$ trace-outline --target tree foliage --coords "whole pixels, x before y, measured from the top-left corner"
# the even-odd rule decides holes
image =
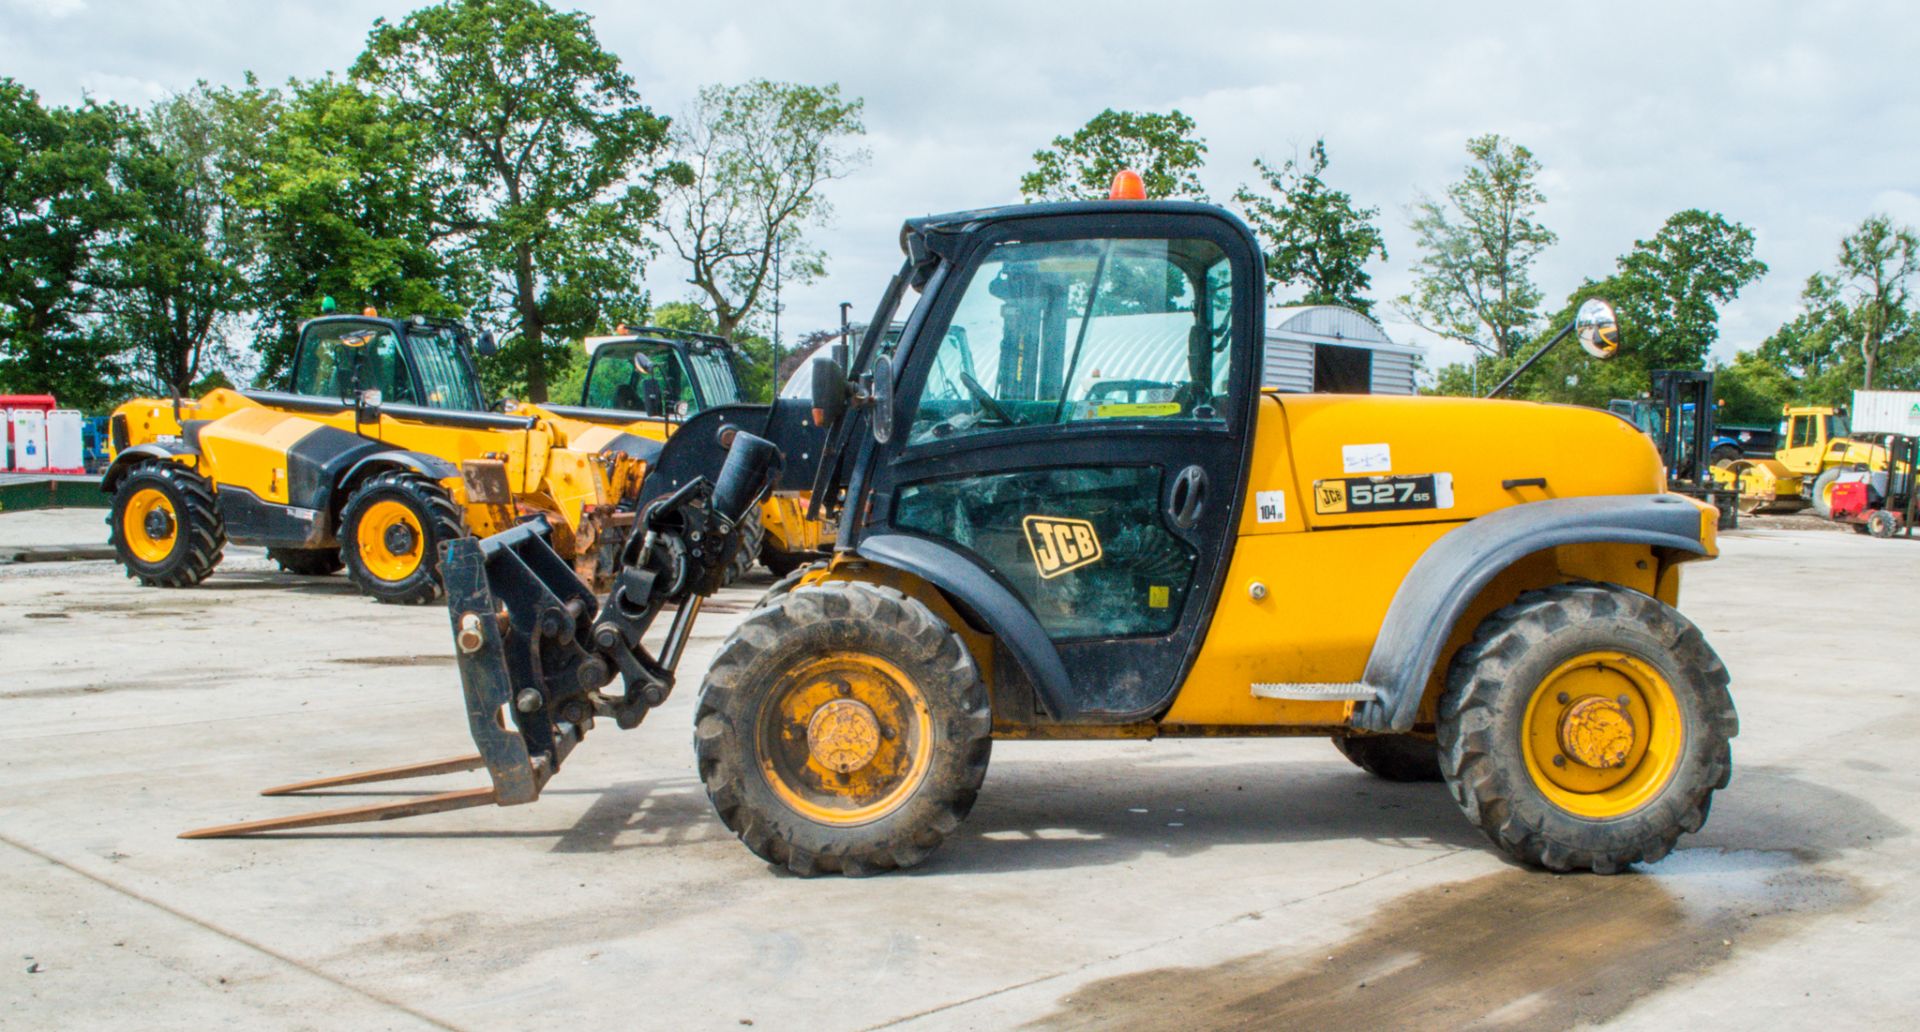
[[[110,226],[121,220],[120,198],[109,185],[113,150],[132,115],[123,109],[88,104],[76,109],[47,109],[34,92],[10,79],[0,78],[0,392],[53,392],[68,404],[96,407],[107,403],[122,375],[112,360],[116,349],[91,317],[103,299],[91,273]]]
[[[739,86],[706,86],[672,133],[673,154],[685,166],[686,174],[666,189],[663,229],[689,270],[688,281],[706,297],[715,332],[732,337],[760,307],[770,288],[778,248],[782,276],[800,283],[824,274],[825,256],[805,246],[805,228],[822,224],[832,211],[821,191],[828,182],[845,177],[869,157],[852,142],[864,132],[861,100],[842,98],[837,84],[820,87],[755,79]]]
[[[646,303],[637,285],[649,251],[645,230],[658,208],[657,182],[665,170],[652,164],[665,146],[669,123],[645,106],[616,56],[602,47],[585,14],[559,12],[539,0],[448,0],[414,12],[397,24],[378,19],[351,75],[425,128],[423,144],[445,171],[436,200],[445,232],[459,238],[458,249],[486,274],[487,300],[511,319],[511,335],[488,371],[540,402],[548,396],[547,366],[564,354],[570,340],[605,322],[639,315]]]
[[[349,312],[368,306],[399,314],[460,316],[478,293],[476,270],[466,254],[438,248],[446,233],[438,199],[448,196],[450,173],[444,163],[431,160],[424,123],[404,116],[395,100],[367,93],[359,85],[330,77],[290,85],[289,95],[265,94],[258,100],[271,114],[260,158],[236,176],[231,189],[254,216],[257,251],[253,274],[255,350],[260,354],[260,382],[275,382],[286,370],[301,321],[319,314],[323,297],[332,297]]]
[[[1323,176],[1328,163],[1324,138],[1315,142],[1304,165],[1290,158],[1277,171],[1260,158],[1254,161],[1264,192],[1243,184],[1234,197],[1265,246],[1269,296],[1290,288],[1301,292],[1282,303],[1343,305],[1370,314],[1373,302],[1364,295],[1372,283],[1365,266],[1373,257],[1388,258],[1383,238],[1375,223],[1379,209],[1356,207],[1347,193],[1328,186]]]
[[[1592,361],[1580,349],[1565,345],[1525,373],[1510,395],[1604,407],[1609,399],[1642,396],[1650,387],[1653,369],[1705,369],[1709,353],[1719,336],[1719,311],[1767,269],[1754,255],[1753,230],[1716,213],[1691,208],[1671,215],[1651,238],[1639,240],[1617,260],[1614,274],[1581,284],[1523,347],[1504,356],[1479,356],[1478,382],[1481,392],[1491,387],[1572,320],[1580,305],[1591,297],[1613,302],[1625,345],[1617,357],[1606,363]],[[1471,392],[1475,370],[1462,366],[1441,371],[1442,394]]]
[[[1469,165],[1465,177],[1448,187],[1442,200],[1424,196],[1415,206],[1411,223],[1421,255],[1414,267],[1415,287],[1398,301],[1407,316],[1430,331],[1467,344],[1495,359],[1511,358],[1524,346],[1539,320],[1540,293],[1529,275],[1533,260],[1558,238],[1538,221],[1538,210],[1546,199],[1535,183],[1541,166],[1528,149],[1493,133],[1468,140]]]
[[[1086,200],[1107,198],[1115,174],[1126,168],[1140,173],[1149,199],[1207,199],[1198,177],[1208,149],[1192,118],[1175,109],[1166,113],[1118,111],[1107,108],[1069,136],[1057,136],[1049,147],[1033,153],[1034,168],[1021,178],[1020,191],[1028,201]]]
[[[248,305],[246,272],[251,253],[250,225],[226,187],[235,169],[252,152],[251,123],[234,116],[234,97],[203,85],[157,104],[145,118],[131,125],[113,157],[111,179],[123,202],[119,223],[99,253],[95,280],[104,287],[106,332],[132,354],[131,373],[141,389],[187,395],[218,360],[234,360],[227,338]]]

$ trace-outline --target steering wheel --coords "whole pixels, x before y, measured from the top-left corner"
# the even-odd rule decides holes
[[[962,371],[959,379],[973,397],[990,416],[1010,426],[1015,425],[1015,420],[999,402],[977,382],[971,374]]]

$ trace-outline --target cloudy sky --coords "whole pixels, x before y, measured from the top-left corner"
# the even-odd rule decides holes
[[[676,113],[701,84],[759,78],[838,83],[867,102],[871,165],[832,189],[836,218],[814,238],[832,256],[828,280],[787,293],[787,331],[833,325],[841,299],[865,312],[899,260],[896,229],[907,215],[1014,201],[1032,152],[1105,108],[1186,111],[1211,147],[1205,185],[1219,199],[1249,177],[1255,155],[1279,161],[1326,137],[1333,182],[1381,211],[1391,258],[1373,267],[1377,297],[1404,292],[1414,252],[1404,212],[1421,191],[1437,192],[1460,173],[1465,139],[1492,130],[1527,144],[1544,164],[1545,223],[1560,235],[1536,273],[1552,303],[1685,207],[1706,207],[1753,227],[1771,273],[1725,314],[1719,355],[1755,345],[1792,312],[1806,275],[1830,264],[1840,235],[1875,210],[1920,225],[1920,25],[1909,4],[1752,0],[1736,3],[1489,4],[1006,2],[952,4],[739,2],[716,4],[583,1],[605,45],[620,55],[654,109]],[[93,97],[142,104],[201,80],[233,84],[249,69],[270,82],[344,68],[359,51],[374,17],[401,18],[414,4],[353,0],[0,0],[0,69],[59,103]],[[663,257],[648,277],[657,300],[689,296],[673,261]],[[1433,343],[1384,307],[1387,330],[1398,339]],[[1452,361],[1462,349],[1440,342],[1429,360]]]

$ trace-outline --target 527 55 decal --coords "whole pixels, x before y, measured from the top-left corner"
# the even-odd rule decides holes
[[[1430,509],[1451,509],[1454,503],[1452,477],[1450,472],[1412,475],[1336,478],[1315,481],[1313,491],[1315,512],[1322,515],[1351,514]]]

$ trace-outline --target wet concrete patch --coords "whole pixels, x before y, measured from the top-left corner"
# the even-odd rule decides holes
[[[1651,869],[1614,877],[1551,874],[1515,869],[1410,894],[1377,911],[1360,932],[1326,952],[1273,951],[1242,957],[1208,968],[1166,968],[1102,980],[1073,993],[1034,1028],[1351,1028],[1414,1027],[1560,1028],[1605,1019],[1672,981],[1711,968],[1742,948],[1782,939],[1816,916],[1861,906],[1867,894],[1842,876],[1802,864],[1791,853],[1694,849],[1677,852]]]

